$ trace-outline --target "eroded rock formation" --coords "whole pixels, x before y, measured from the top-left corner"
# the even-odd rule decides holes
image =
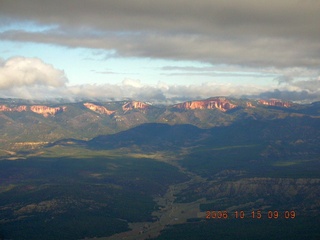
[[[174,108],[185,109],[187,110],[192,109],[217,109],[221,111],[225,112],[238,106],[234,104],[233,104],[228,100],[225,98],[214,98],[212,99],[203,100],[195,101],[191,101],[178,104],[174,105]]]
[[[108,110],[108,109],[102,106],[100,106],[90,103],[84,103],[83,105],[89,109],[93,111],[101,114],[112,115],[114,113],[116,112],[114,111]]]
[[[292,106],[293,104],[289,102],[284,101],[277,99],[270,99],[268,100],[259,100],[258,102],[263,105],[276,106],[281,107],[285,107],[287,108]]]
[[[123,111],[127,112],[128,111],[135,109],[147,109],[150,105],[147,104],[142,102],[136,101],[132,101],[127,103],[122,106]]]
[[[24,106],[19,106],[11,108],[6,106],[7,105],[0,105],[0,112],[18,112],[27,111],[27,106],[23,105]]]
[[[251,108],[253,108],[254,107],[251,102],[246,102],[246,107]]]
[[[33,105],[35,106],[31,106],[30,109],[31,111],[36,113],[39,114],[43,115],[44,117],[48,117],[49,115],[53,116],[60,112],[62,112],[66,111],[66,107],[65,106],[61,107],[50,107],[42,105]]]

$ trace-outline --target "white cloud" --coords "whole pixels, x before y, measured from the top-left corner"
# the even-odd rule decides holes
[[[7,89],[14,88],[36,86],[34,85],[44,86],[61,87],[66,85],[67,79],[63,71],[54,68],[52,65],[45,63],[41,60],[37,58],[14,57],[3,62],[0,66],[0,89]]]
[[[145,84],[139,79],[125,79],[119,84],[100,84],[67,85],[67,79],[63,71],[57,69],[52,65],[45,63],[42,60],[35,58],[16,57],[0,62],[0,97],[12,97],[32,99],[42,99],[63,98],[72,100],[79,99],[108,100],[121,100],[126,98],[130,98],[138,100],[162,103],[169,103],[194,99],[201,99],[216,96],[228,96],[239,97],[244,95],[251,96],[275,96],[284,97],[288,100],[296,100],[319,99],[320,91],[320,78],[317,71],[310,71],[304,68],[291,68],[280,70],[275,68],[265,70],[266,73],[277,74],[284,79],[278,79],[279,83],[279,89],[274,90],[274,86],[267,86],[251,84],[247,84],[214,82],[208,82],[200,84],[171,84],[163,82],[159,82],[155,85]],[[295,75],[299,79],[292,79]]]
[[[59,87],[35,85],[36,86],[26,86],[0,90],[0,97],[13,97],[31,99],[46,99],[63,98],[72,101],[77,101],[83,99],[87,99],[99,101],[120,100],[129,98],[137,100],[158,103],[168,104],[197,99],[203,99],[216,96],[223,96],[238,97],[245,96],[269,98],[282,98],[286,100],[301,101],[313,101],[320,100],[318,96],[320,95],[319,80],[301,81],[297,82],[293,85],[282,86],[281,88],[275,89],[271,87],[252,85],[244,85],[228,83],[224,84],[220,83],[210,83],[183,85],[174,85],[160,82],[156,85],[152,85],[144,84],[136,80],[132,82],[139,82],[137,86],[128,85],[128,81],[124,81],[119,84],[88,84],[69,86],[59,86]],[[312,86],[316,87],[311,91]]]
[[[137,88],[141,88],[143,86],[140,80],[130,79],[126,79],[122,81],[122,84],[125,86]]]

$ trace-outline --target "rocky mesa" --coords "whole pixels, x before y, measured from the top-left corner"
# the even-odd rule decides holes
[[[114,113],[116,112],[114,111],[108,110],[108,109],[102,106],[99,106],[92,103],[84,103],[83,105],[87,108],[93,111],[101,114],[112,115]]]
[[[279,100],[280,99],[270,99],[268,100],[259,100],[258,103],[263,105],[274,106],[281,107],[285,107],[287,108],[293,106],[293,104],[291,102]]]
[[[9,107],[5,105],[0,105],[0,112],[24,112],[31,111],[35,113],[43,115],[44,117],[48,117],[49,115],[53,116],[60,112],[62,112],[66,111],[66,107],[65,106],[61,107],[50,107],[42,105],[35,105],[28,107],[25,105],[18,106],[14,107]]]
[[[18,112],[27,111],[27,106],[23,105],[23,106],[12,107],[8,107],[5,105],[0,105],[0,112]]]
[[[150,105],[143,102],[136,101],[126,102],[122,107],[122,110],[125,112],[135,109],[143,109],[143,110],[148,108]]]
[[[62,112],[66,111],[66,107],[65,106],[59,107],[50,107],[42,105],[33,105],[35,106],[31,106],[30,109],[31,111],[36,113],[39,114],[43,115],[44,117],[48,117],[49,115],[53,116],[60,112]]]
[[[225,112],[232,109],[237,107],[237,105],[231,103],[230,101],[223,97],[219,97],[215,98],[210,98],[210,99],[194,101],[190,101],[182,103],[177,104],[173,106],[175,108],[188,110],[201,109],[217,109],[221,111]]]

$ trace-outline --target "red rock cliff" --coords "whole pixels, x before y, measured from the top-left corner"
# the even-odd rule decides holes
[[[36,113],[39,114],[43,115],[44,117],[48,117],[49,115],[53,116],[60,112],[62,112],[66,111],[66,107],[65,106],[61,107],[51,107],[40,105],[33,105],[35,106],[31,106],[30,109],[31,111]]]
[[[27,106],[19,106],[11,108],[6,106],[7,105],[0,105],[0,112],[18,112],[27,111]]]
[[[132,101],[127,103],[122,106],[123,111],[127,112],[127,111],[135,109],[147,109],[150,105],[147,104],[142,102],[136,101]]]
[[[100,106],[90,103],[84,103],[83,105],[89,109],[93,111],[101,114],[105,114],[110,115],[116,112],[114,111],[108,110],[108,109],[102,106]]]
[[[238,106],[234,104],[233,104],[228,100],[225,98],[215,98],[211,99],[195,101],[191,101],[178,104],[177,104],[173,106],[174,108],[185,109],[217,109],[221,111],[225,112]]]
[[[289,102],[278,100],[280,99],[270,99],[268,100],[259,100],[258,102],[263,105],[276,106],[281,107],[285,107],[287,108],[292,106],[293,104]]]
[[[250,108],[254,108],[254,107],[251,102],[246,102],[246,107]]]

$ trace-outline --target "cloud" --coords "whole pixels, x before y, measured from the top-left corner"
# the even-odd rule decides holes
[[[26,87],[38,85],[40,86],[59,87],[65,86],[67,79],[63,71],[54,68],[52,65],[45,63],[41,60],[37,58],[14,57],[9,59],[5,61],[0,64],[0,89],[5,90],[12,88],[18,87]]]
[[[163,71],[162,75],[169,76],[214,76],[241,77],[253,77],[260,78],[262,77],[271,78],[279,75],[279,73],[277,74],[269,72],[261,72],[263,71],[257,72],[255,69],[251,68],[247,68],[236,66],[230,67],[232,66],[221,66],[217,65],[215,66],[205,67],[183,66],[184,67],[178,66],[165,66],[160,69]]]
[[[62,0],[51,1],[47,0],[1,0],[0,17],[0,40],[52,44],[72,48],[85,47],[104,54],[106,58],[135,57],[154,59],[189,60],[207,63],[207,67],[182,66],[167,66],[160,69],[164,76],[203,76],[252,78],[271,78],[278,84],[277,88],[220,83],[216,82],[190,85],[180,85],[161,83],[154,85],[147,85],[136,79],[125,79],[121,84],[85,85],[68,86],[64,73],[39,59],[13,58],[1,63],[0,68],[0,95],[30,98],[37,98],[61,96],[71,98],[122,99],[127,97],[160,102],[210,97],[215,95],[236,96],[246,95],[283,98],[290,100],[315,100],[320,98],[319,79],[320,53],[320,5],[318,0],[275,0],[263,1],[241,0],[236,1],[202,0],[197,1],[185,0],[164,0],[160,1],[140,0],[131,1],[123,0],[94,0],[90,1]],[[110,75],[119,73],[107,70],[97,73]]]
[[[319,79],[314,79],[299,81],[294,81],[292,84],[292,86],[299,88],[297,89],[302,89],[306,90],[310,92],[320,92],[320,77],[317,78]]]
[[[132,79],[126,79],[119,84],[88,84],[68,86],[48,86],[40,85],[15,87],[8,89],[0,89],[0,97],[10,97],[30,99],[42,99],[51,100],[63,98],[72,101],[90,100],[95,101],[103,101],[131,99],[156,103],[168,104],[197,99],[203,99],[215,96],[244,97],[259,98],[275,98],[293,101],[311,102],[320,100],[320,95],[319,80],[302,81],[296,82],[296,86],[287,86],[280,89],[271,89],[267,87],[259,87],[256,85],[243,85],[227,83],[226,84],[209,82],[201,84],[180,85],[176,85],[160,82],[155,85],[144,84],[140,80]],[[315,88],[311,91],[308,89],[315,85]]]
[[[311,93],[305,90],[299,91],[294,91],[284,90],[274,89],[276,90],[264,92],[255,97],[258,97],[264,99],[268,99],[273,98],[280,99],[288,101],[292,101],[305,102],[319,101],[320,100],[319,96],[319,92],[315,93]]]
[[[36,0],[24,1],[26,0],[2,0],[0,12],[4,25],[9,22],[30,22],[39,27],[39,31],[23,30],[14,27],[0,33],[1,39],[16,41],[24,41],[54,44],[71,47],[82,47],[115,51],[113,56],[158,58],[180,60],[192,60],[217,64],[237,65],[257,68],[274,67],[278,68],[303,67],[310,69],[317,68],[320,64],[320,30],[319,26],[320,18],[320,3],[316,0],[299,1],[295,0],[276,0],[262,1],[240,0],[236,1],[202,0],[197,1],[185,0],[165,0],[161,1],[139,0],[135,1],[117,0],[104,1],[100,0],[89,1],[65,0],[52,1]]]
[[[68,87],[69,97],[77,98],[90,98],[96,100],[122,100],[126,98],[129,98],[142,101],[147,101],[159,103],[170,103],[189,100],[208,98],[214,96],[240,96],[248,93],[254,95],[256,95],[267,90],[268,89],[254,86],[248,86],[231,84],[209,83],[204,83],[200,85],[193,84],[187,85],[174,85],[161,82],[155,85],[143,84],[140,80],[126,79],[120,84],[113,84],[93,85],[89,84],[73,86]]]
[[[265,75],[278,75],[284,79],[278,79],[279,85],[278,90],[271,87],[249,84],[223,83],[218,81],[199,84],[172,84],[161,82],[157,84],[153,85],[143,83],[140,79],[124,79],[120,84],[87,84],[70,86],[63,71],[57,69],[53,66],[42,61],[36,58],[14,57],[0,63],[0,97],[13,97],[31,99],[46,99],[63,98],[72,101],[83,99],[102,100],[122,100],[128,98],[159,103],[173,103],[187,100],[208,98],[214,96],[229,96],[236,97],[247,96],[263,98],[276,98],[294,101],[313,101],[320,100],[320,76],[314,77],[318,72],[314,71],[309,72],[306,68],[288,68],[281,71],[275,68],[265,69]],[[208,67],[182,67],[168,66],[161,69],[164,71],[201,72],[214,72],[216,68]],[[299,76],[297,79],[289,78],[292,76]],[[228,66],[219,70],[231,69]],[[250,68],[247,68],[248,74],[250,75]]]
[[[274,98],[286,100],[291,101],[298,101],[305,102],[320,101],[320,76],[312,78],[306,79],[301,80],[301,76],[304,76],[305,71],[297,71],[301,73],[299,74],[297,73],[298,78],[294,79],[289,73],[283,75],[276,79],[279,83],[279,89],[269,90],[256,95],[260,98]],[[292,72],[297,72],[296,69]]]
[[[48,100],[58,98],[68,99],[71,101],[77,101],[83,99],[89,99],[98,101],[132,99],[157,103],[174,103],[188,100],[208,98],[214,96],[239,96],[248,93],[257,94],[268,89],[261,88],[257,88],[253,86],[246,86],[227,84],[220,84],[206,83],[199,85],[194,84],[188,85],[173,85],[160,82],[156,85],[150,85],[141,83],[139,80],[133,80],[127,79],[119,84],[88,84],[68,86],[53,87],[51,86],[42,86],[38,85],[32,86],[17,87],[4,90],[0,90],[0,97],[11,97],[31,99],[46,99]]]
[[[143,87],[143,86],[140,80],[132,79],[124,79],[122,83],[123,85],[128,87],[139,88]]]

